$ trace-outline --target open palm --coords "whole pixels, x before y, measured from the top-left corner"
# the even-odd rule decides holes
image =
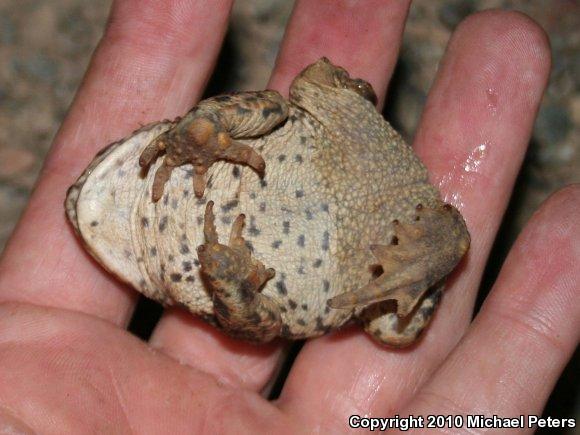
[[[580,242],[580,187],[569,187],[552,196],[536,213],[515,244],[489,297],[473,323],[471,317],[479,281],[525,151],[550,68],[550,51],[544,32],[526,16],[511,12],[488,11],[468,18],[453,34],[430,95],[413,145],[446,199],[461,210],[472,236],[471,251],[449,282],[444,300],[423,340],[408,350],[392,350],[379,346],[358,329],[349,328],[307,343],[302,349],[276,402],[268,402],[260,396],[283,356],[284,342],[258,347],[230,339],[178,309],[167,309],[147,344],[125,331],[138,295],[111,278],[86,255],[65,220],[62,204],[66,189],[103,145],[126,135],[141,124],[182,114],[199,99],[217,57],[232,1],[157,0],[119,0],[114,3],[110,22],[72,107],[54,143],[30,203],[0,261],[0,431],[8,427],[44,433],[162,433],[283,431],[344,432],[350,415],[496,414],[506,416],[540,413],[559,374],[579,342],[580,324],[578,249]],[[395,64],[409,2],[369,0],[353,6],[351,1],[297,1],[268,87],[286,94],[290,79],[305,66],[323,55],[371,83],[382,101]]]

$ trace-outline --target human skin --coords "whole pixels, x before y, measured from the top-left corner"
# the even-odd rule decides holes
[[[403,351],[378,346],[358,328],[345,329],[306,343],[295,361],[278,400],[269,403],[261,395],[284,354],[284,341],[259,347],[230,339],[180,309],[166,309],[149,342],[145,343],[126,331],[138,294],[114,280],[86,255],[65,219],[62,204],[66,190],[102,146],[127,134],[141,124],[182,114],[198,100],[212,70],[224,34],[231,2],[182,0],[115,0],[111,19],[70,110],[54,142],[31,200],[0,260],[0,428],[45,433],[135,433],[268,432],[346,432],[348,415],[477,414],[509,416],[540,414],[557,379],[578,344],[580,329],[578,247],[580,243],[580,186],[570,186],[552,195],[532,218],[515,243],[489,296],[473,322],[472,312],[481,276],[530,138],[533,123],[550,71],[550,49],[545,33],[532,20],[516,12],[488,11],[468,17],[454,32],[432,88],[413,145],[445,199],[461,210],[472,237],[471,251],[451,277],[440,308],[422,341]],[[286,95],[290,80],[300,69],[323,55],[374,85],[381,104],[396,60],[409,1],[366,1],[354,7],[350,1],[297,1],[269,85]],[[465,166],[475,158],[478,164],[470,171]]]

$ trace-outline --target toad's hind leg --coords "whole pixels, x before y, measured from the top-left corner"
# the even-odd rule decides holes
[[[410,222],[393,222],[394,235],[390,245],[373,245],[370,249],[383,268],[383,274],[366,285],[359,289],[338,295],[328,301],[330,307],[339,309],[344,308],[364,307],[390,300],[396,301],[396,315],[406,319],[414,310],[421,300],[430,301],[423,298],[427,291],[438,283],[454,269],[469,247],[469,235],[463,219],[457,210],[448,204],[442,204],[429,209],[418,204],[415,218]]]
[[[396,347],[405,347],[416,341],[425,327],[429,324],[442,296],[443,286],[442,283],[429,290],[419,302],[413,311],[405,317],[398,316],[393,306],[386,301],[372,305],[361,313],[359,317],[364,323],[365,331],[375,339],[381,343]]]
[[[238,216],[233,225],[228,245],[219,244],[214,222],[213,202],[209,201],[206,208],[204,229],[205,243],[198,247],[198,255],[202,273],[207,280],[212,296],[216,318],[226,333],[233,336],[255,342],[267,342],[279,335],[282,326],[279,308],[270,298],[260,293],[261,287],[276,274],[272,268],[266,269],[261,262],[253,258],[241,234],[244,224],[244,215]]]

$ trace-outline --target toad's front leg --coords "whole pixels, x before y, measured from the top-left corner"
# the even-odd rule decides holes
[[[443,279],[452,271],[468,249],[470,241],[469,234],[462,218],[458,211],[448,204],[428,208],[418,204],[415,219],[411,222],[393,222],[395,234],[390,245],[372,245],[371,250],[382,266],[383,274],[360,289],[338,295],[329,301],[329,305],[334,308],[368,307],[361,314],[367,332],[381,342],[395,346],[405,346],[411,344],[419,335],[424,327],[428,324],[440,297]],[[396,301],[395,308],[388,301]]]
[[[275,272],[272,268],[267,269],[260,261],[252,258],[250,251],[241,235],[244,223],[244,215],[238,216],[233,225],[228,245],[219,244],[214,222],[213,202],[209,201],[206,207],[204,229],[205,243],[198,247],[198,255],[202,273],[207,280],[211,290],[216,318],[225,331],[230,335],[255,342],[267,342],[279,335],[282,325],[278,306],[268,297],[259,293],[266,281],[274,277]]]
[[[205,185],[204,175],[213,163],[221,159],[236,163],[247,164],[263,176],[265,168],[265,163],[261,156],[250,147],[234,139],[260,136],[267,133],[288,117],[288,106],[283,97],[276,91],[265,90],[254,92],[244,92],[210,98],[201,102],[184,117],[176,121],[175,125],[151,142],[142,152],[138,163],[143,167],[149,167],[161,152],[165,152],[164,162],[155,175],[152,191],[152,198],[155,203],[162,197],[165,184],[174,168],[189,163],[194,167],[193,177],[194,191],[198,197],[203,196]]]

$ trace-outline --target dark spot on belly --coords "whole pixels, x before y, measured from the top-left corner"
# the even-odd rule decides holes
[[[181,244],[180,249],[180,253],[184,255],[190,253],[190,249],[189,249],[188,245],[184,244]]]
[[[302,319],[298,319],[297,318],[296,323],[301,326],[306,326],[306,322]]]
[[[282,242],[281,240],[277,240],[273,242],[272,241],[272,245],[271,243],[272,248],[277,249],[281,246]]]
[[[232,170],[232,174],[235,179],[236,177],[236,179],[240,177],[240,170],[238,166],[234,166]]]
[[[167,216],[163,216],[160,221],[158,227],[159,231],[162,232],[166,229],[167,224],[168,220],[168,218]]]
[[[325,332],[327,327],[324,325],[322,317],[318,316],[317,316],[315,320],[316,323],[315,330],[322,332]]]
[[[176,282],[180,282],[182,279],[182,275],[178,273],[171,273],[170,276],[171,281]]]
[[[195,282],[195,277],[192,275],[188,275],[185,280],[185,281],[190,283]]]
[[[184,272],[188,272],[192,270],[192,263],[189,261],[183,261],[182,263],[182,267]]]
[[[328,231],[325,231],[323,234],[322,242],[322,246],[321,246],[324,251],[328,251],[329,249],[329,235]]]
[[[95,227],[98,226],[99,223],[97,221],[93,220],[94,221],[91,221],[90,225],[91,227]]]
[[[236,199],[228,201],[226,204],[225,204],[221,206],[222,211],[225,213],[227,213],[234,209],[234,208],[238,206],[239,203],[240,202]]]
[[[250,224],[248,228],[248,233],[253,236],[258,236],[261,232],[256,226],[255,222],[255,218],[254,216],[250,216]]]
[[[149,225],[149,221],[147,217],[142,217],[141,220],[141,225],[143,228],[147,228]]]
[[[303,158],[302,155],[298,154],[294,156],[294,161],[297,163],[301,163],[303,162]]]
[[[285,234],[289,234],[290,230],[290,222],[288,221],[284,221],[283,224],[283,233]]]
[[[282,281],[277,281],[276,283],[276,287],[277,291],[279,294],[284,296],[287,295],[287,289],[285,283]]]
[[[297,304],[294,300],[290,299],[288,299],[288,304],[290,308],[290,309],[294,310],[296,309],[298,305]]]
[[[323,260],[322,259],[318,259],[313,262],[313,267],[315,268],[319,268],[322,264]]]
[[[157,248],[155,247],[151,247],[149,252],[151,257],[155,257],[157,254]]]
[[[304,247],[305,245],[305,237],[302,233],[298,238],[297,241],[297,245],[300,247]]]
[[[278,160],[280,163],[284,161],[285,161],[286,157],[286,155],[282,154],[278,156]]]
[[[328,280],[323,280],[323,290],[325,293],[329,291],[330,287],[330,284]]]
[[[296,198],[302,198],[304,195],[304,191],[302,190],[296,190],[295,194]]]

